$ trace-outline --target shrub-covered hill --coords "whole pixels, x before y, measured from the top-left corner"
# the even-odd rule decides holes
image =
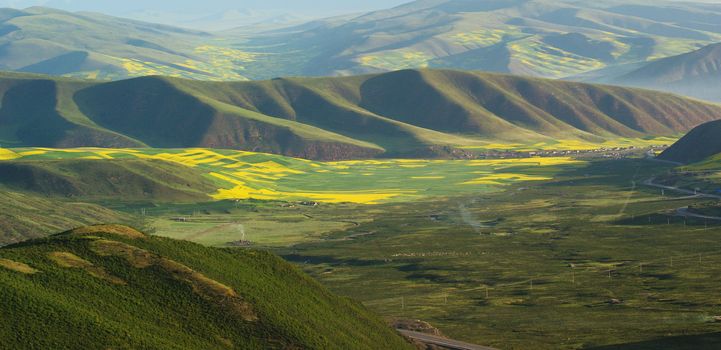
[[[315,281],[284,261],[268,253],[250,250],[209,248],[188,242],[148,236],[128,227],[115,225],[100,225],[81,228],[60,234],[7,247],[0,249],[0,293],[3,297],[0,310],[3,320],[0,331],[3,347],[15,349],[26,348],[48,349],[55,348],[98,349],[121,348],[194,349],[412,349],[410,345],[377,317],[355,302],[333,295]]]
[[[652,91],[466,71],[424,70],[399,71],[384,74],[329,78],[289,78],[249,82],[208,82],[160,77],[147,77],[115,82],[102,83],[6,73],[0,77],[0,144],[4,147],[76,147],[80,146],[185,148],[194,147],[237,149],[280,154],[311,159],[332,160],[382,157],[449,157],[462,155],[467,148],[492,142],[532,144],[560,140],[578,140],[599,142],[621,138],[636,138],[652,136],[674,136],[704,122],[721,119],[721,106]]]

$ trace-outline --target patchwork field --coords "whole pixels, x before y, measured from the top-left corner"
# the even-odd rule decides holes
[[[0,150],[0,159],[39,161],[58,159],[152,159],[175,163],[198,169],[217,185],[217,191],[209,194],[216,200],[239,199],[281,200],[288,201],[309,200],[327,203],[341,203],[346,202],[368,204],[405,201],[432,196],[447,196],[479,192],[488,192],[516,182],[546,180],[550,179],[563,168],[579,166],[585,162],[566,157],[481,160],[375,160],[328,162],[318,162],[272,155],[238,151],[199,149],[169,150],[155,149],[59,149],[34,148],[26,149]]]

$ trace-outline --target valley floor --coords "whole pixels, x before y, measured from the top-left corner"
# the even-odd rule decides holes
[[[715,296],[721,291],[716,281],[721,275],[721,228],[715,220],[676,216],[678,207],[715,204],[713,199],[693,197],[644,185],[645,180],[673,166],[640,159],[593,160],[582,167],[565,167],[550,181],[516,183],[502,191],[413,202],[370,205],[347,204],[321,204],[317,207],[279,202],[218,202],[206,205],[158,207],[147,212],[159,234],[211,244],[266,247],[298,265],[339,294],[354,297],[387,318],[424,319],[454,338],[505,349],[577,349],[640,341],[652,348],[666,342],[661,338],[715,332],[719,303]],[[709,336],[700,336],[694,348],[714,348],[716,341],[709,343]]]
[[[338,294],[357,299],[388,319],[421,319],[429,322],[454,339],[505,349],[656,349],[661,344],[681,344],[671,348],[716,349],[721,338],[717,336],[720,286],[716,282],[721,276],[721,222],[691,215],[684,217],[679,208],[715,208],[717,200],[646,186],[647,180],[673,169],[673,165],[636,158],[607,159],[595,158],[546,164],[543,178],[524,179],[517,174],[533,175],[530,169],[497,166],[473,177],[497,183],[483,190],[457,193],[449,197],[438,197],[434,192],[460,185],[443,181],[461,168],[429,165],[437,178],[421,179],[432,195],[374,204],[335,203],[265,200],[226,200],[184,204],[102,201],[95,203],[152,230],[156,234],[215,246],[254,247],[272,251],[295,263]],[[407,173],[402,170],[428,171],[421,167],[397,167],[395,175]],[[498,174],[514,173],[513,182]],[[288,184],[289,179],[279,179],[275,183]]]

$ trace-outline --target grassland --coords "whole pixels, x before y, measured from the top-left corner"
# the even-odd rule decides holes
[[[495,190],[470,193],[467,186],[454,185],[462,189],[449,195],[407,196],[375,204],[323,203],[316,207],[271,200],[251,200],[180,204],[99,202],[126,215],[142,215],[155,234],[217,246],[253,246],[271,250],[294,262],[336,293],[358,299],[374,311],[388,318],[424,319],[452,337],[506,349],[610,349],[612,345],[653,349],[676,342],[677,335],[695,349],[712,349],[716,346],[717,280],[721,274],[717,234],[721,228],[714,221],[674,216],[677,207],[717,207],[715,200],[685,197],[642,185],[645,179],[667,173],[673,165],[639,159],[569,161],[565,158],[544,158],[545,165],[532,164],[537,172],[528,172],[517,162],[510,166],[508,160],[482,161],[494,171],[469,178]],[[287,158],[289,168],[328,170],[362,175],[375,161],[318,163]],[[173,159],[196,168],[222,167],[218,160],[176,149]],[[215,155],[268,165],[268,156],[278,165],[280,157],[224,151]],[[33,154],[35,160],[89,155],[96,150],[77,150],[75,154],[58,149]],[[390,180],[410,168],[418,177],[425,167],[400,168],[404,165],[418,166],[427,162],[392,161],[397,169],[388,175]],[[460,171],[448,163],[442,167],[448,174]],[[273,181],[281,183],[301,174],[293,173]],[[444,186],[434,174],[424,180]],[[106,150],[110,157],[120,157],[120,150]],[[30,270],[5,262],[11,269]],[[505,182],[508,173],[515,174],[513,181]],[[405,177],[391,186],[411,181]],[[155,150],[167,158],[168,150]],[[335,186],[327,180],[323,187]]]
[[[375,206],[372,210],[379,213],[374,220],[326,235],[324,240],[295,245],[279,252],[340,294],[353,296],[387,317],[418,318],[431,322],[453,337],[507,349],[585,349],[625,343],[644,343],[647,348],[664,348],[665,337],[686,335],[689,346],[699,349],[713,349],[718,343],[704,334],[716,332],[717,299],[720,255],[717,234],[720,228],[713,222],[673,216],[676,208],[714,202],[709,200],[677,197],[667,191],[664,197],[657,189],[641,187],[641,180],[667,170],[670,166],[637,160],[595,162],[559,175],[554,181],[513,186],[508,191],[464,198]],[[381,213],[393,212],[392,217]]]
[[[345,202],[369,204],[392,201],[407,201],[431,196],[450,195],[472,192],[486,192],[517,182],[551,179],[562,167],[579,166],[584,162],[565,157],[481,160],[378,160],[327,162],[317,162],[272,155],[238,151],[201,149],[58,149],[37,148],[4,150],[5,158],[40,163],[52,160],[104,160],[143,159],[163,161],[196,169],[217,186],[215,191],[207,194],[217,200],[253,199],[294,201],[309,200],[327,203],[341,203]]]

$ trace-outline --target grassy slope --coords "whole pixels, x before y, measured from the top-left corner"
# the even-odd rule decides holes
[[[558,78],[630,63],[645,62],[690,51],[721,39],[721,6],[705,4],[666,3],[662,6],[639,0],[592,2],[560,0],[500,1],[486,2],[452,0],[448,1],[416,1],[391,9],[378,11],[342,20],[332,18],[293,28],[250,36],[251,41],[239,44],[274,53],[275,60],[259,60],[248,64],[249,70],[255,79],[283,75],[327,75],[333,73],[354,74],[423,67],[472,69]],[[247,40],[245,32],[239,36]],[[285,60],[291,64],[277,64]]]
[[[133,223],[137,222],[136,218],[129,214],[117,212],[95,204],[56,199],[31,194],[10,191],[3,189],[0,194],[0,245],[14,243],[33,238],[43,237],[47,235],[85,225],[109,222],[126,223]]]
[[[242,79],[240,63],[252,59],[248,55],[236,50],[222,48],[212,45],[216,38],[211,34],[179,28],[112,17],[94,13],[72,13],[48,8],[34,7],[23,10],[0,9],[0,20],[2,28],[0,59],[4,68],[18,71],[71,76],[95,79],[115,79],[156,74],[162,74],[199,79]],[[70,31],[74,35],[64,35]]]
[[[5,144],[20,146],[187,147],[229,148],[274,153],[314,159],[340,159],[367,158],[376,156],[417,157],[450,156],[458,147],[481,146],[489,142],[520,142],[526,144],[564,139],[600,142],[613,139],[676,135],[704,122],[721,118],[721,107],[701,102],[649,91],[472,72],[444,70],[406,70],[391,73],[337,78],[295,78],[253,82],[222,83],[151,77],[102,84],[9,75],[4,78],[4,102],[0,114],[0,139]],[[35,98],[28,98],[27,89],[35,91]]]
[[[74,348],[107,348],[111,347],[180,349],[185,348],[221,349],[226,348],[253,349],[283,348],[334,349],[409,349],[410,345],[359,304],[333,295],[313,280],[278,258],[264,252],[207,248],[192,243],[145,236],[126,227],[100,225],[0,249],[0,291],[5,297],[0,309],[13,320],[0,326],[0,335],[7,347]]]
[[[0,162],[0,183],[15,191],[28,191],[47,196],[79,197],[84,199],[149,200],[165,202],[181,202],[210,200],[208,194],[216,191],[213,183],[191,168],[172,163],[155,160],[128,159],[122,160],[111,160],[73,159],[75,160],[29,161],[16,161]]]
[[[721,152],[721,140],[719,136],[721,133],[721,122],[715,121],[698,126],[689,132],[689,133],[662,153],[659,158],[666,160],[682,163],[696,163]]]

